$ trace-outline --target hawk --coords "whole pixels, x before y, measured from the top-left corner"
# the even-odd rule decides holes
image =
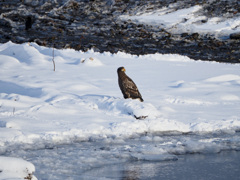
[[[126,100],[128,98],[135,99],[139,99],[142,103],[143,101],[142,97],[136,85],[131,78],[130,78],[125,74],[125,70],[126,71],[124,67],[119,67],[117,70],[118,76],[118,80],[119,86],[123,95],[123,96]]]

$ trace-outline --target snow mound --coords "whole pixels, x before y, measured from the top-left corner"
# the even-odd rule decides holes
[[[0,179],[8,179],[21,180],[26,179],[33,180],[37,180],[37,178],[32,174],[35,172],[35,168],[33,164],[22,159],[10,157],[6,157],[0,156]]]
[[[146,154],[135,153],[131,154],[133,160],[144,161],[154,161],[152,162],[157,161],[155,162],[162,161],[168,161],[172,160],[173,161],[178,160],[177,156],[168,154]]]
[[[24,63],[28,65],[36,64],[40,64],[44,63],[48,61],[46,57],[42,54],[35,48],[29,44],[26,43],[20,46],[11,42],[9,42],[1,46],[1,55],[9,56],[17,59],[19,62]]]
[[[107,96],[90,95],[86,95],[81,97],[84,102],[88,104],[90,103],[92,108],[101,110],[108,114],[119,115],[129,115],[133,116],[137,119],[143,119],[147,118],[147,117],[152,119],[157,118],[161,114],[153,105],[149,103],[141,102],[138,100],[127,99],[123,99]]]
[[[205,81],[210,82],[224,82],[235,81],[239,83],[240,83],[240,76],[238,75],[230,74],[226,74],[228,75],[223,75],[210,78]]]
[[[96,58],[91,57],[86,59],[81,60],[82,63],[86,66],[94,67],[99,66],[103,66],[103,64],[100,60]]]
[[[173,161],[178,160],[177,156],[172,154],[171,154],[161,147],[153,147],[150,143],[148,146],[142,145],[138,145],[134,147],[128,148],[128,149],[131,153],[130,155],[132,160],[141,161],[157,161],[155,162],[162,161]],[[139,138],[144,141],[149,141],[149,139],[147,136],[144,140],[144,138]]]

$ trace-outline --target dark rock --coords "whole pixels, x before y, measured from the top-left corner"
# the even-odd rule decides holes
[[[32,19],[29,15],[29,17],[27,17],[25,24],[25,30],[29,30],[32,26]]]
[[[201,20],[202,23],[205,23],[209,20]]]
[[[240,39],[240,32],[236,33],[234,33],[230,34],[230,39]]]
[[[204,45],[204,43],[203,42],[199,42],[198,45],[199,47],[203,47]]]
[[[198,33],[194,33],[190,36],[195,40],[197,40],[199,38],[199,34]]]
[[[149,116],[141,116],[137,117],[135,114],[134,117],[138,120],[142,120],[148,117]]]
[[[183,33],[182,32],[181,37],[187,37],[188,35],[188,33]]]

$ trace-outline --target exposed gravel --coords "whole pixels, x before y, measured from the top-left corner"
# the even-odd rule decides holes
[[[133,15],[140,12],[149,12],[166,6],[174,11],[178,9],[187,8],[198,4],[204,7],[199,13],[207,17],[217,17],[230,18],[240,16],[240,2],[237,0],[212,0],[208,1],[204,0],[151,0],[147,1],[143,0],[62,0],[55,1],[47,0],[14,0],[10,1],[4,0],[0,0],[0,42],[3,43],[10,40],[17,43],[30,42],[34,41],[41,45],[58,48],[72,48],[85,51],[92,48],[96,51],[102,52],[107,51],[114,53],[121,51],[137,55],[153,53],[175,53],[185,55],[197,60],[199,59],[213,61],[235,63],[240,63],[240,43],[239,36],[229,34],[229,37],[221,38],[217,38],[213,35],[196,33],[190,34],[185,33],[179,34],[173,34],[161,27],[137,24],[131,21],[123,21],[119,19],[119,15],[126,14]],[[29,15],[32,19],[33,25],[29,30],[25,30],[25,23]]]

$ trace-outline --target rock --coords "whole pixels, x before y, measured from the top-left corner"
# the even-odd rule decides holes
[[[39,1],[37,0],[25,0],[24,3],[31,6],[38,6],[39,5]]]
[[[32,19],[29,15],[29,17],[27,17],[25,24],[25,30],[27,30],[31,29],[32,25]]]
[[[240,39],[240,32],[236,32],[238,33],[234,33],[230,34],[230,39]]]
[[[149,116],[141,116],[137,117],[135,114],[134,117],[138,120],[142,120],[148,117]]]
[[[188,33],[183,33],[182,32],[181,37],[187,37],[188,35]]]
[[[191,35],[194,40],[197,40],[199,36],[199,34],[198,33],[194,33]]]

